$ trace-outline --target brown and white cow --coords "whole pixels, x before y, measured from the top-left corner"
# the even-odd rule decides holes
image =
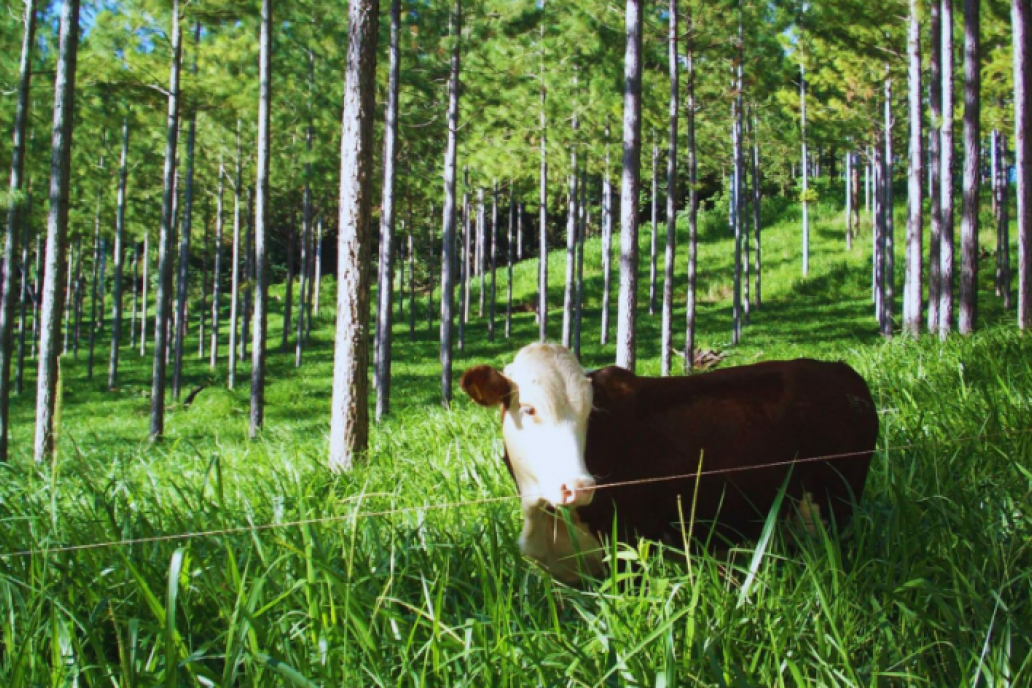
[[[645,378],[613,366],[588,374],[569,350],[554,344],[533,344],[522,349],[502,373],[488,366],[477,366],[464,373],[460,385],[478,405],[501,407],[506,464],[518,485],[525,517],[520,550],[561,580],[569,582],[604,571],[600,537],[611,533],[615,516],[618,536],[624,542],[639,537],[682,543],[682,526],[694,511],[696,531],[726,542],[757,537],[787,475],[787,494],[807,523],[830,510],[840,526],[850,519],[853,505],[861,498],[878,431],[878,418],[867,383],[846,364],[805,359],[760,363],[685,377]],[[693,476],[608,488],[610,484],[686,475]],[[568,507],[572,528],[559,521],[556,507]]]

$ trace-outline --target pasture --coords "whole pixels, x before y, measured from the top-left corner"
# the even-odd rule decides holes
[[[62,359],[58,458],[49,466],[31,462],[32,406],[27,394],[13,400],[13,458],[0,472],[0,685],[433,686],[719,686],[1032,685],[1032,339],[1019,333],[992,293],[991,259],[983,258],[980,331],[968,338],[884,341],[877,333],[870,297],[870,227],[866,223],[852,252],[844,251],[841,211],[827,204],[816,206],[809,280],[799,277],[798,208],[773,199],[765,206],[763,300],[737,348],[730,348],[731,239],[718,212],[701,218],[699,346],[728,354],[722,366],[798,356],[846,360],[868,379],[881,415],[881,434],[864,498],[851,525],[808,536],[782,527],[728,552],[689,554],[647,542],[610,553],[629,564],[583,590],[557,584],[518,554],[519,500],[503,464],[496,414],[458,396],[450,412],[440,408],[436,318],[428,330],[425,297],[420,301],[414,342],[405,320],[396,323],[392,418],[374,427],[368,460],[350,473],[334,477],[325,467],[332,356],[333,280],[324,281],[323,306],[303,368],[294,369],[292,353],[270,355],[264,436],[247,441],[247,363],[235,391],[225,390],[225,363],[211,374],[205,361],[189,358],[186,390],[206,385],[189,407],[170,407],[164,444],[147,443],[151,359],[124,350],[120,390],[106,393],[102,376],[86,382],[83,357]],[[484,319],[473,317],[455,371],[477,363],[503,364],[537,336],[533,313],[515,314],[512,338],[487,342]],[[611,364],[615,348],[598,346],[602,281],[599,238],[591,237],[586,252],[585,366]],[[659,374],[659,316],[648,317],[644,297],[639,322],[639,374]],[[551,335],[560,333],[564,255],[555,251],[550,260]],[[538,263],[530,259],[516,266],[515,300],[532,300]],[[675,342],[683,341],[683,285],[675,291]],[[643,226],[642,293],[647,296],[648,227]],[[278,351],[279,320],[270,316],[271,351]]]

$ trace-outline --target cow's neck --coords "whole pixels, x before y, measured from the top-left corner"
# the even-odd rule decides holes
[[[566,583],[577,583],[583,575],[597,576],[604,572],[604,552],[599,541],[580,520],[575,509],[565,510],[568,519],[553,510],[538,506],[524,505],[524,525],[520,540],[520,548],[523,553],[536,561],[553,576]]]

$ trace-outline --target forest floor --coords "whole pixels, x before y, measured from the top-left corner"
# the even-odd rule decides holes
[[[726,353],[725,365],[799,356],[847,360],[869,380],[881,414],[881,435],[864,496],[852,525],[807,538],[788,529],[722,554],[686,554],[646,542],[614,553],[634,565],[582,590],[559,585],[522,558],[516,545],[521,521],[514,487],[501,461],[497,416],[459,395],[451,411],[441,409],[436,321],[428,328],[426,298],[417,300],[417,328],[410,340],[406,314],[394,328],[392,416],[373,428],[368,461],[337,477],[326,470],[334,284],[327,278],[304,367],[295,370],[293,353],[270,355],[265,432],[259,441],[247,441],[249,364],[240,364],[237,389],[225,390],[226,363],[211,372],[191,341],[183,395],[205,384],[190,406],[171,404],[164,444],[147,442],[151,358],[123,349],[119,390],[105,391],[107,347],[98,348],[96,376],[86,380],[85,350],[62,360],[58,458],[50,466],[31,463],[32,395],[13,399],[13,460],[0,468],[0,684],[167,685],[573,685],[708,686],[843,685],[1032,685],[1032,338],[1020,334],[992,291],[993,257],[982,258],[979,333],[969,337],[884,340],[877,332],[870,295],[870,229],[866,222],[852,251],[845,250],[842,211],[820,204],[812,214],[810,277],[801,277],[799,207],[772,200],[764,211],[762,308],[754,308],[741,345],[730,347],[732,243],[724,217],[704,214],[700,223],[698,347]],[[509,340],[504,335],[505,270],[500,270],[498,335],[488,343],[484,318],[473,317],[455,375],[474,363],[502,364],[538,334],[533,314],[517,307]],[[599,238],[591,237],[585,255],[584,365],[594,368],[614,361],[615,347],[598,345],[602,283]],[[660,317],[648,315],[648,225],[643,227],[638,373],[658,375]],[[549,333],[559,338],[565,255],[558,250],[550,256]],[[683,343],[686,222],[680,222],[674,344]],[[532,303],[538,262],[529,259],[515,267],[515,302]],[[207,535],[59,552],[47,549],[205,531]],[[278,352],[282,322],[282,284],[274,290],[270,351]],[[902,293],[904,216],[896,207],[897,295]],[[986,211],[981,245],[996,245]]]

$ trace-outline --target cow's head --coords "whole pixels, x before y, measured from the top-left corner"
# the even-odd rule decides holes
[[[525,506],[535,506],[543,502],[552,506],[579,506],[589,504],[593,498],[595,480],[587,471],[584,457],[588,418],[592,405],[593,395],[591,382],[575,356],[566,348],[553,344],[533,344],[522,349],[502,373],[489,366],[478,366],[466,371],[461,380],[462,389],[477,403],[489,407],[502,405],[503,438],[515,477]]]

